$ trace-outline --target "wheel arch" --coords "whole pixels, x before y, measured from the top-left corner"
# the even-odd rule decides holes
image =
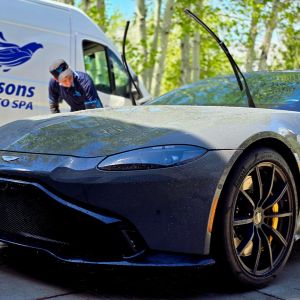
[[[213,222],[211,222],[211,214],[209,217],[209,219],[212,224],[210,231],[208,226],[208,231],[210,232],[209,251],[211,253],[213,245],[213,237],[216,230],[219,211],[221,201],[220,200],[225,191],[225,188],[230,177],[236,166],[243,158],[247,153],[252,151],[260,147],[267,147],[272,149],[276,151],[284,158],[290,169],[294,178],[296,185],[297,198],[298,206],[298,212],[299,214],[300,200],[300,185],[296,184],[300,181],[300,171],[298,163],[295,155],[291,147],[281,139],[274,137],[265,137],[255,141],[248,145],[234,158],[229,170],[227,172],[225,181],[220,185],[219,183],[218,188],[222,186],[221,190],[219,191],[218,196],[215,196],[213,201],[212,208],[210,214],[214,213]]]

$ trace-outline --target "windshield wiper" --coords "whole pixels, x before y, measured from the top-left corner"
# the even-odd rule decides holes
[[[126,43],[127,34],[130,23],[130,21],[128,21],[127,20],[126,25],[123,38],[122,53],[122,58],[123,64],[126,70],[131,82],[134,86],[139,96],[138,98],[142,98],[143,96],[139,88],[136,84],[132,76],[127,63],[126,58],[126,53],[125,49]],[[130,84],[130,93],[131,97],[132,105],[137,106],[136,101],[132,92],[132,89]]]
[[[244,89],[248,99],[248,106],[251,107],[255,107],[255,105],[249,88],[246,80],[243,74],[233,58],[225,44],[219,38],[207,25],[188,9],[184,9],[185,13],[195,20],[200,25],[213,37],[224,52],[226,55],[230,63],[235,75],[239,87],[242,92]],[[243,86],[242,81],[243,79],[244,84]]]

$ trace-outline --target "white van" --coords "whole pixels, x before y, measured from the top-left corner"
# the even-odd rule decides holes
[[[1,0],[0,21],[0,125],[21,118],[49,113],[48,94],[48,85],[50,77],[49,66],[55,59],[62,58],[68,62],[72,69],[86,72],[92,77],[104,106],[114,106],[131,105],[129,90],[129,79],[121,61],[121,57],[113,44],[96,24],[80,10],[71,6],[52,1],[32,0]],[[142,98],[148,98],[149,94],[140,82],[139,87],[142,93]],[[65,104],[65,112],[70,110]]]

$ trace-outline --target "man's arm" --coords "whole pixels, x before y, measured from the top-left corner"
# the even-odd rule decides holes
[[[49,90],[48,88],[49,94],[49,105],[51,113],[60,113],[59,107],[60,97],[58,87],[59,89],[57,82],[53,79],[51,79],[49,83]]]
[[[85,95],[86,98],[85,101],[93,101],[91,102],[97,101],[98,103],[97,107],[103,108],[102,102],[101,101],[99,97],[96,89],[92,79],[88,74],[84,73],[84,76],[81,81],[81,87],[83,88]]]

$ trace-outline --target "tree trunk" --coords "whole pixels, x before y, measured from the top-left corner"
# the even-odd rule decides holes
[[[147,77],[148,79],[147,72],[148,54],[147,45],[147,41],[146,20],[146,15],[147,13],[144,0],[137,0],[137,17],[138,39],[139,43],[141,46],[141,51],[140,55],[142,55],[143,59],[143,70],[141,74],[143,82],[147,87]]]
[[[266,29],[263,41],[261,48],[261,54],[259,64],[259,70],[265,70],[267,67],[267,60],[271,43],[272,35],[276,26],[279,8],[280,8],[280,0],[273,0],[273,4],[271,13],[266,24]]]
[[[158,41],[160,26],[161,8],[162,0],[156,0],[156,5],[154,19],[154,23],[155,29],[154,34],[153,41],[150,53],[150,62],[152,66],[149,70],[149,81],[148,86],[149,92],[152,88],[152,85],[154,70],[155,65],[157,56]]]
[[[97,0],[97,9],[99,13],[100,19],[101,25],[102,23],[102,28],[105,32],[107,25],[105,11],[105,0]]]
[[[181,42],[181,68],[180,75],[181,73],[180,80],[181,84],[183,85],[187,84],[190,80],[190,60],[189,62],[190,54],[190,50],[189,41],[190,43],[189,35],[187,34],[185,34]]]
[[[193,47],[192,66],[192,70],[191,68],[192,74],[192,81],[194,82],[199,80],[200,78],[200,34],[198,31],[194,33],[193,42]]]
[[[254,0],[253,3],[253,9],[251,19],[251,24],[248,38],[246,60],[246,71],[248,72],[253,71],[253,64],[255,60],[256,55],[255,54],[255,45],[256,39],[258,32],[258,28],[257,28],[260,16],[261,8],[257,5],[259,4],[258,0]]]
[[[162,79],[164,74],[165,63],[166,53],[167,55],[168,45],[169,33],[171,26],[172,22],[171,22],[173,14],[174,8],[174,0],[167,0],[166,6],[164,14],[163,23],[162,28],[160,34],[161,48],[160,46],[161,50],[158,61],[155,68],[154,81],[154,95],[157,96],[160,94],[161,84]]]
[[[90,5],[91,0],[83,0],[83,9],[85,13],[87,13]]]
[[[193,36],[192,43],[192,54],[191,75],[192,79],[191,77],[192,82],[197,82],[200,78],[200,47],[201,37],[200,32],[197,27],[196,31]],[[194,4],[195,10],[199,11],[200,12],[198,14],[201,20],[203,17],[204,0],[196,0],[198,1]]]

